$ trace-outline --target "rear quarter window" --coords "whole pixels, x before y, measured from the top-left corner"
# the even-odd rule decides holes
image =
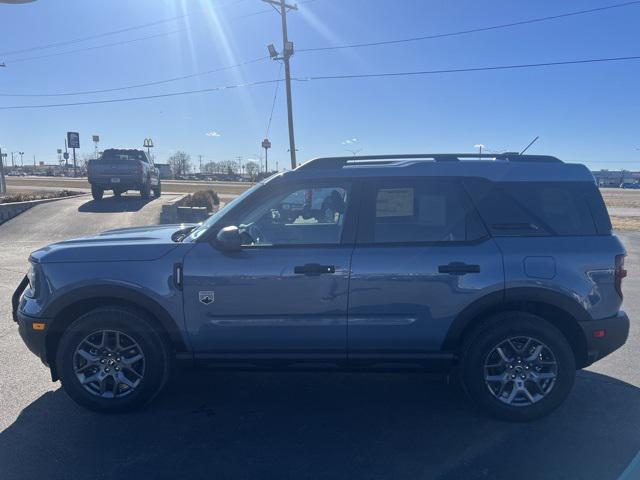
[[[469,181],[467,187],[482,217],[493,236],[562,236],[591,235],[601,233],[610,233],[611,229],[606,209],[595,183],[585,182],[505,182]]]

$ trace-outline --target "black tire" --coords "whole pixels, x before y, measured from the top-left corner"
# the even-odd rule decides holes
[[[119,197],[121,196],[123,192],[120,190],[118,190],[114,189],[114,195],[115,197]]]
[[[161,390],[168,380],[172,367],[169,344],[162,334],[158,332],[144,314],[132,309],[116,306],[98,308],[81,316],[68,327],[63,334],[57,350],[56,363],[63,388],[74,401],[91,410],[105,413],[130,411],[149,403]],[[89,391],[92,386],[83,386],[73,367],[80,357],[76,355],[76,350],[82,345],[87,346],[85,339],[102,330],[122,332],[121,338],[127,337],[135,342],[137,349],[143,354],[142,367],[143,374],[137,385],[128,391],[127,385],[115,383],[112,376],[107,383],[110,387],[111,395],[115,389],[120,396],[105,398],[99,395],[95,390]],[[96,362],[96,370],[107,367]],[[90,369],[85,377],[98,372]],[[97,353],[96,356],[104,357],[107,353]],[[121,356],[126,357],[127,353],[124,348]],[[129,378],[138,379],[129,373]],[[122,374],[127,368],[121,367]],[[116,373],[112,369],[111,376]]]
[[[159,198],[161,195],[161,184],[159,180],[158,183],[156,187],[154,188],[153,189],[153,193],[155,197]]]
[[[462,387],[471,403],[484,413],[500,419],[511,421],[530,421],[547,415],[561,405],[573,387],[576,367],[573,351],[563,334],[554,326],[541,317],[523,312],[506,312],[494,316],[470,333],[464,341],[461,350],[459,369],[459,377]],[[511,355],[507,365],[487,372],[501,374],[501,368],[509,382],[501,386],[501,379],[496,383],[485,383],[485,364],[493,365],[494,360],[490,360],[490,355],[496,355],[497,347],[510,339],[517,344],[519,338],[527,337],[532,339],[531,348],[535,350],[536,341],[544,343],[546,355],[550,352],[555,362],[555,366],[545,367],[533,367],[534,363],[519,367],[510,358],[527,358],[527,356]],[[527,378],[519,383],[542,397],[532,402],[522,393],[518,393],[516,399],[521,404],[507,403],[509,395],[516,387],[515,381],[511,380],[511,373],[519,373],[512,369],[526,367],[528,371],[520,371],[524,376],[534,374],[534,368],[552,368],[556,377],[546,394]],[[524,377],[517,375],[517,381]]]
[[[147,178],[147,183],[143,184],[140,190],[140,194],[142,198],[147,199],[150,197],[151,193],[151,188],[149,180]]]
[[[92,196],[95,201],[99,201],[102,200],[104,193],[104,189],[94,186],[92,186],[91,189]]]

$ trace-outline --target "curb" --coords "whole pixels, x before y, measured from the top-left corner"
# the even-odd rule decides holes
[[[89,194],[82,193],[78,193],[80,194],[63,197],[35,200],[22,202],[6,203],[0,204],[0,225],[29,209],[33,207],[41,204],[74,198]]]

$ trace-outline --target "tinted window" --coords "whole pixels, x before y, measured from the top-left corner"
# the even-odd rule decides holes
[[[147,159],[143,151],[129,150],[105,150],[102,156],[102,160],[140,160],[147,163]]]
[[[398,179],[400,180],[389,181],[370,187],[368,206],[361,222],[359,237],[359,243],[452,242],[474,240],[484,236],[485,232],[465,193],[459,184],[452,182],[440,182]]]
[[[495,183],[480,181],[481,182],[469,182],[468,187],[482,216],[494,236],[507,236],[536,235],[540,236],[561,235],[587,235],[597,233],[590,205],[594,201],[593,192],[589,195],[590,190],[596,190],[596,186],[586,182],[512,182]]]
[[[347,206],[350,196],[347,186],[343,185],[316,186],[310,185],[303,187],[288,187],[276,189],[268,198],[259,201],[237,219],[244,245],[256,246],[330,244],[340,244]]]

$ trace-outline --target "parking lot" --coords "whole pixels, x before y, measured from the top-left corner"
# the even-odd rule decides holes
[[[617,479],[640,451],[640,334],[634,323],[640,314],[636,300],[640,294],[640,233],[629,230],[619,234],[628,251],[625,308],[633,322],[628,344],[607,358],[579,374],[573,391],[566,403],[551,416],[531,424],[513,424],[490,420],[475,413],[463,402],[461,393],[445,376],[420,374],[290,373],[227,373],[197,372],[183,373],[147,410],[125,415],[98,415],[79,408],[49,377],[48,370],[24,346],[10,317],[10,295],[26,271],[26,259],[30,251],[52,242],[114,228],[159,222],[161,204],[175,197],[171,194],[145,201],[136,196],[109,197],[99,205],[87,195],[38,206],[0,226],[0,479],[137,478],[155,478],[338,479],[342,478],[455,479],[496,478]]]

